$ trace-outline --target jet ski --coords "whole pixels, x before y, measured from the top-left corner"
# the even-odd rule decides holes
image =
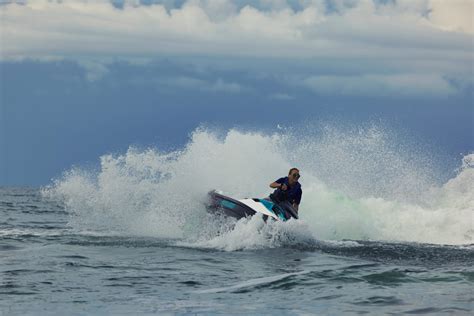
[[[206,206],[209,212],[221,214],[239,219],[244,217],[248,217],[256,215],[261,215],[266,222],[269,218],[271,219],[284,222],[292,218],[298,219],[297,212],[288,201],[280,201],[276,199],[272,199],[272,195],[267,198],[253,198],[235,199],[224,195],[214,190],[208,193],[209,200]]]

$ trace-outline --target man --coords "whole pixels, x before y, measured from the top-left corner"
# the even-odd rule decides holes
[[[289,171],[288,177],[283,177],[270,184],[270,187],[276,189],[270,196],[272,200],[276,200],[278,203],[286,201],[290,203],[297,212],[301,200],[302,192],[301,186],[298,180],[300,177],[299,170],[296,168],[291,168]]]

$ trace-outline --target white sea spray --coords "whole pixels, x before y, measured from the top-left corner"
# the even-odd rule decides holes
[[[288,244],[305,244],[323,240],[380,240],[446,244],[471,244],[473,239],[474,181],[473,154],[465,155],[461,167],[453,178],[444,183],[439,181],[439,171],[430,163],[429,154],[409,146],[402,146],[382,128],[372,126],[348,131],[332,128],[321,129],[319,133],[304,133],[284,130],[274,134],[241,131],[233,129],[222,135],[207,129],[196,129],[183,149],[173,152],[163,152],[156,149],[140,150],[132,148],[122,155],[106,155],[101,157],[99,171],[92,171],[74,168],[43,190],[43,194],[63,201],[71,215],[69,225],[78,231],[114,231],[122,234],[174,239],[187,246],[208,247],[226,250],[284,246]],[[299,166],[302,176],[303,196],[300,212],[301,221],[265,224],[259,219],[243,219],[236,223],[226,220],[214,220],[205,210],[206,192],[216,188],[234,197],[263,197],[271,193],[268,184],[284,174],[293,166]]]

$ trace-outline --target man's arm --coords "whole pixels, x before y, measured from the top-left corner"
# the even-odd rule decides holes
[[[270,184],[270,188],[275,188],[273,189],[279,188],[283,190],[286,190],[287,186],[283,183],[279,183],[275,181],[276,182],[274,182]]]
[[[286,178],[282,178],[284,177],[280,178],[270,184],[270,188],[275,188],[273,189],[279,188],[283,190],[286,190],[285,179]]]
[[[277,182],[274,182],[270,184],[270,188],[275,188],[273,189],[278,188],[279,188],[283,185]]]

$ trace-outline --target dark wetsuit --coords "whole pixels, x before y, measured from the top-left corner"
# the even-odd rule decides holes
[[[299,206],[301,199],[302,195],[302,191],[301,186],[299,182],[294,183],[291,187],[289,184],[289,180],[288,177],[284,177],[274,181],[280,184],[286,184],[287,188],[286,192],[278,188],[270,195],[271,199],[280,202],[287,201],[291,203],[291,204],[295,203]]]

